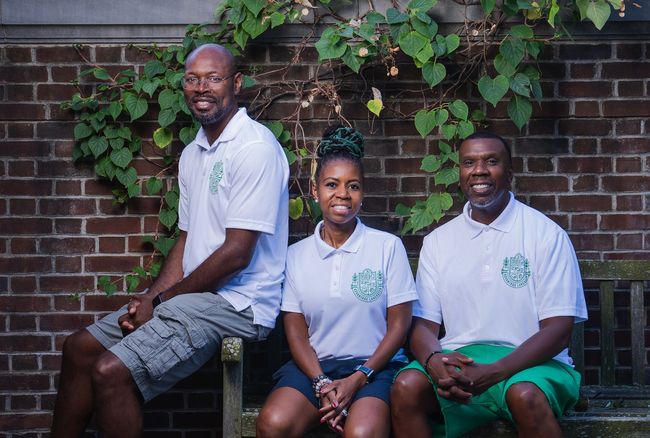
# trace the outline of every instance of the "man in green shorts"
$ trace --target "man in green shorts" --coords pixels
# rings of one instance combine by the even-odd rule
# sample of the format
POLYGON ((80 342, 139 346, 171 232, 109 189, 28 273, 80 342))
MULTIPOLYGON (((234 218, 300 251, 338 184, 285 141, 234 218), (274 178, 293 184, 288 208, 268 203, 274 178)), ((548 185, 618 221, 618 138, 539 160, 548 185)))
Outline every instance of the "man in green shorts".
POLYGON ((467 200, 462 215, 439 227, 425 238, 420 256, 417 278, 419 301, 415 306, 410 345, 416 360, 403 369, 395 380, 391 395, 393 429, 396 437, 459 436, 483 424, 502 418, 515 423, 520 437, 558 437, 562 434, 556 418, 576 403, 579 394, 580 376, 573 368, 567 349, 574 323, 586 320, 587 314, 577 259, 567 234, 543 214, 517 201, 509 190, 512 177, 510 150, 506 142, 498 135, 482 132, 468 137, 460 146, 460 186, 467 200), (443 321, 446 334, 439 341, 438 336, 443 321))

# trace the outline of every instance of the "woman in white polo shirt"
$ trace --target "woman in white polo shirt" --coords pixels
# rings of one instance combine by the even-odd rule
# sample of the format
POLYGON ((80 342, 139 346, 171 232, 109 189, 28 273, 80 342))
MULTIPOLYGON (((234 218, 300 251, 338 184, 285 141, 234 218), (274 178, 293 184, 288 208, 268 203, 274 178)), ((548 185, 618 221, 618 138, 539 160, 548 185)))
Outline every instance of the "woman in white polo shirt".
POLYGON ((298 437, 319 424, 327 422, 329 427, 346 436, 388 437, 390 433, 389 391, 394 375, 407 360, 402 350, 411 321, 411 302, 418 298, 406 253, 400 239, 388 233, 366 227, 357 217, 363 198, 363 136, 354 129, 340 126, 327 129, 318 148, 319 157, 312 194, 321 207, 323 219, 317 226, 313 235, 289 247, 282 303, 284 326, 293 360, 284 365, 274 376, 277 383, 263 407, 257 422, 257 437, 298 437))

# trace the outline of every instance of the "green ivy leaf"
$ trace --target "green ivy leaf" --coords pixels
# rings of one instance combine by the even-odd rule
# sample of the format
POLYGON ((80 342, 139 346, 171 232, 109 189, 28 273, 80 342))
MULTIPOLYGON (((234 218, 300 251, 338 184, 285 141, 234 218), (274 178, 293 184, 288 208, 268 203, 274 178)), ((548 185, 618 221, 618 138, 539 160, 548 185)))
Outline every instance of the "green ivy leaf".
POLYGON ((319 61, 330 59, 336 59, 342 57, 348 47, 340 38, 336 33, 334 28, 329 27, 324 30, 319 41, 314 44, 319 54, 319 61))
POLYGON ((135 183, 137 179, 137 172, 133 167, 129 167, 129 168, 125 170, 118 168, 116 170, 115 175, 120 183, 124 186, 127 187, 130 185, 135 183))
POLYGON ((157 75, 166 72, 166 67, 162 62, 158 60, 151 60, 146 63, 144 67, 144 73, 148 78, 152 78, 157 75))
POLYGON ((440 57, 445 55, 447 51, 446 42, 446 38, 438 33, 435 38, 435 42, 432 42, 432 47, 436 56, 440 57))
POLYGON ((124 102, 126 109, 129 113, 131 117, 131 122, 143 116, 147 112, 148 106, 146 99, 140 97, 133 93, 124 93, 124 102))
POLYGON ((252 77, 248 75, 242 75, 242 81, 241 88, 244 89, 250 88, 254 86, 256 84, 256 80, 252 77))
POLYGON ((447 187, 458 182, 459 180, 459 168, 455 166, 454 167, 448 168, 443 169, 435 175, 434 179, 436 185, 444 185, 447 187))
POLYGON ((420 169, 421 170, 431 173, 436 172, 442 166, 442 162, 438 156, 434 155, 428 155, 423 158, 422 163, 420 169))
POLYGON ((423 49, 418 52, 416 56, 416 58, 420 63, 424 64, 432 58, 434 54, 432 47, 430 43, 426 43, 423 49))
POLYGON ((530 102, 527 98, 518 95, 514 95, 510 101, 507 108, 508 115, 518 128, 520 130, 527 123, 530 118, 532 114, 532 106, 530 102))
POLYGON ((244 49, 249 38, 249 34, 241 28, 239 28, 239 27, 235 29, 233 33, 233 37, 236 43, 243 49, 244 49))
POLYGON ((436 63, 429 61, 423 66, 422 71, 423 76, 425 80, 426 80, 430 87, 433 87, 440 83, 445 78, 446 74, 446 69, 444 65, 440 63, 436 63))
POLYGON ((450 140, 456 135, 456 125, 452 124, 445 124, 440 127, 440 129, 441 133, 445 139, 450 140))
POLYGON ((252 16, 248 16, 248 18, 243 22, 242 27, 253 39, 257 37, 263 33, 270 25, 270 21, 262 18, 257 18, 252 16))
POLYGON ((449 112, 445 109, 444 108, 439 110, 436 113, 436 125, 439 126, 443 125, 449 118, 449 112))
POLYGON ((360 68, 364 61, 364 59, 359 57, 354 54, 351 47, 347 47, 347 48, 344 54, 341 58, 344 63, 352 70, 356 73, 359 73, 360 68))
POLYGON ((150 81, 146 81, 142 86, 142 91, 146 93, 151 97, 152 97, 154 93, 159 86, 161 82, 159 79, 157 79, 150 81))
POLYGON ((530 80, 528 76, 522 73, 517 73, 510 81, 510 89, 514 92, 518 94, 526 97, 530 97, 530 80))
POLYGON ((121 113, 123 108, 121 102, 117 101, 112 101, 108 108, 109 115, 110 114, 115 122, 121 113))
POLYGON ((146 180, 145 186, 148 194, 151 195, 155 195, 161 191, 163 186, 163 183, 161 179, 154 176, 152 176, 146 180))
POLYGON ((521 39, 514 37, 507 37, 500 46, 499 51, 504 57, 506 59, 513 65, 516 66, 523 60, 525 53, 525 43, 521 39))
MULTIPOLYGON (((154 243, 154 247, 166 258, 173 247, 175 243, 175 239, 165 237, 161 237, 154 243)), ((153 264, 150 270, 152 277, 157 277, 159 273, 161 266, 160 264, 153 264)))
POLYGON ((89 139, 88 144, 90 150, 96 159, 101 155, 101 154, 107 150, 109 145, 107 139, 104 137, 93 136, 93 137, 89 139))
POLYGON ((113 163, 120 168, 125 169, 131 162, 133 158, 133 154, 131 152, 128 148, 122 148, 111 151, 110 158, 113 163))
POLYGON ((105 68, 95 68, 93 71, 94 77, 100 80, 111 80, 111 77, 105 68))
POLYGON ((557 2, 557 0, 552 0, 551 5, 551 7, 548 14, 548 18, 547 22, 548 22, 550 26, 555 27, 555 18, 560 9, 560 7, 557 2))
POLYGON ((437 2, 437 0, 411 0, 407 5, 407 9, 415 12, 420 11, 425 13, 431 9, 437 2))
POLYGON ((478 83, 478 89, 483 98, 493 105, 494 108, 507 92, 509 87, 509 81, 505 76, 499 75, 493 79, 486 75, 481 77, 478 83))
POLYGON ((410 216, 411 212, 411 208, 399 202, 396 206, 395 211, 395 215, 399 217, 405 217, 410 216))
POLYGON ((102 276, 100 277, 99 277, 97 286, 105 292, 107 296, 110 296, 115 294, 117 290, 117 286, 113 283, 111 281, 109 277, 107 276, 102 276))
POLYGON ((469 109, 467 105, 464 101, 458 99, 449 104, 449 111, 457 118, 461 120, 467 120, 469 113, 469 109))
POLYGON ((413 57, 430 41, 427 38, 418 32, 413 31, 399 37, 399 45, 402 51, 407 55, 413 57))
POLYGON ((389 8, 386 12, 386 20, 388 24, 399 24, 407 22, 409 19, 409 15, 402 13, 398 10, 394 8, 389 8))
POLYGON ((447 54, 450 54, 456 50, 460 45, 460 39, 458 35, 454 34, 450 34, 445 37, 446 48, 447 54))
POLYGON ((366 105, 367 105, 368 110, 377 116, 379 116, 381 111, 383 108, 383 104, 381 99, 373 99, 368 101, 366 105))
POLYGON ((162 209, 159 214, 159 219, 162 224, 169 229, 173 227, 177 220, 177 211, 170 209, 162 209))
POLYGON ((496 4, 496 0, 480 0, 481 5, 485 13, 485 15, 488 15, 493 11, 496 4))
POLYGON ((192 126, 188 127, 184 127, 180 130, 179 137, 182 142, 186 145, 192 142, 195 137, 198 130, 199 129, 196 129, 192 126))
POLYGON ((503 55, 497 54, 494 59, 494 66, 497 72, 502 75, 509 78, 516 72, 516 67, 511 64, 503 55))
POLYGON ((154 142, 158 147, 162 149, 168 146, 172 142, 173 136, 172 131, 168 128, 164 128, 162 127, 155 130, 153 134, 153 138, 154 142))
POLYGON ((512 27, 509 31, 510 34, 518 38, 523 39, 529 39, 534 37, 534 33, 532 28, 523 24, 519 24, 521 25, 516 25, 512 27))
POLYGON ((468 121, 460 121, 457 127, 457 131, 458 135, 461 139, 464 139, 475 132, 475 129, 474 124, 468 121))
POLYGON ((544 43, 539 41, 527 41, 526 44, 526 48, 528 52, 532 58, 537 59, 544 45, 544 43))
POLYGON ((140 280, 138 276, 130 274, 126 276, 127 290, 129 292, 134 292, 139 285, 140 284, 140 280))
POLYGON ((119 137, 124 139, 127 140, 131 140, 132 135, 131 132, 130 128, 126 127, 120 127, 122 128, 118 128, 117 132, 119 137))
POLYGON ((161 110, 158 116, 158 122, 160 126, 164 128, 175 122, 178 111, 172 108, 166 108, 161 110))
POLYGON ((291 165, 295 162, 297 161, 297 157, 295 153, 291 150, 289 148, 283 147, 283 150, 285 154, 285 156, 289 165, 291 165))
POLYGON ((302 215, 304 207, 303 199, 300 197, 289 200, 289 214, 290 218, 294 220, 298 220, 302 215))
POLYGON ((173 189, 165 193, 165 194, 164 198, 166 203, 169 207, 173 209, 177 209, 179 200, 178 187, 176 184, 173 189))
POLYGON ((427 111, 426 109, 422 109, 416 113, 415 120, 415 125, 417 130, 423 139, 433 130, 436 125, 436 114, 435 110, 427 111))
POLYGON ((285 15, 278 12, 273 12, 270 17, 271 23, 271 27, 274 28, 283 24, 284 24, 286 18, 285 15))
POLYGON ((91 127, 84 123, 79 123, 75 125, 74 132, 74 139, 76 140, 80 140, 86 138, 90 136, 94 133, 93 129, 91 127))
POLYGON ((411 215, 404 227, 401 234, 405 234, 410 231, 414 233, 421 229, 426 227, 430 225, 434 220, 434 218, 431 210, 428 208, 426 203, 422 201, 418 201, 411 210, 411 215))
POLYGON ((251 11, 254 16, 257 16, 262 9, 266 6, 267 2, 264 0, 243 0, 243 2, 246 7, 249 11, 251 11))
POLYGON ((271 131, 276 138, 276 139, 280 137, 280 136, 284 130, 284 128, 281 122, 277 121, 270 121, 272 122, 268 122, 264 123, 267 128, 271 131))
POLYGON ((419 16, 411 19, 411 23, 414 29, 421 34, 425 36, 430 40, 437 34, 438 30, 438 24, 429 17, 428 15, 424 14, 424 17, 428 18, 428 21, 425 21, 419 18, 419 16))
POLYGON ((129 197, 129 198, 133 198, 137 197, 141 195, 141 189, 139 185, 137 184, 132 184, 127 187, 127 193, 129 197))
POLYGON ((375 11, 370 11, 366 16, 365 18, 368 24, 374 27, 375 26, 379 24, 383 24, 386 23, 386 19, 382 14, 375 11))
POLYGON ((599 30, 603 28, 611 13, 611 9, 608 3, 603 0, 576 0, 582 20, 586 18, 593 22, 594 26, 599 30))

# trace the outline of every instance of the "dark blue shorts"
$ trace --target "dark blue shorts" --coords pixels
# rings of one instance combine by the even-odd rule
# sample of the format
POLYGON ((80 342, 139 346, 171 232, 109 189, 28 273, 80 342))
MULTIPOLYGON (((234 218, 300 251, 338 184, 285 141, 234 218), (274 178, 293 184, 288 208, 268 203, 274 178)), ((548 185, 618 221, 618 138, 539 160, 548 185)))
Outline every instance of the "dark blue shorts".
MULTIPOLYGON (((300 391, 318 410, 319 406, 319 402, 313 391, 311 379, 302 372, 293 361, 289 361, 280 368, 272 377, 277 381, 272 391, 284 387, 290 387, 300 391)), ((405 364, 404 362, 390 362, 385 368, 375 374, 373 381, 361 388, 355 395, 352 402, 364 397, 375 397, 380 399, 390 406, 390 388, 393 380, 396 374, 405 364)), ((324 374, 334 380, 344 378, 352 374, 356 366, 364 364, 366 360, 328 360, 319 362, 324 374)))

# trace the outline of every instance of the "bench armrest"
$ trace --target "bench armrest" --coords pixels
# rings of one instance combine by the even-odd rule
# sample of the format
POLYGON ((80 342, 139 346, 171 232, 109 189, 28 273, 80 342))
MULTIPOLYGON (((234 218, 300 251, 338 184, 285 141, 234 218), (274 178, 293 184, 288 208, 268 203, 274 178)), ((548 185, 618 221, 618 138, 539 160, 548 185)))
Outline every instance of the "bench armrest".
POLYGON ((223 364, 223 420, 222 425, 224 438, 237 438, 241 437, 243 376, 243 356, 244 348, 242 339, 237 337, 223 338, 221 349, 221 357, 223 364))

